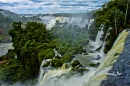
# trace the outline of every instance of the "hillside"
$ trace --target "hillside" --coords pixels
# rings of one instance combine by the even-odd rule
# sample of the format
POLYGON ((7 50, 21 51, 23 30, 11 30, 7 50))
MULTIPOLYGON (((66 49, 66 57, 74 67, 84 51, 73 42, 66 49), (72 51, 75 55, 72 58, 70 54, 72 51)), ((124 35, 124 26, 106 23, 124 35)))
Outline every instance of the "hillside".
POLYGON ((33 17, 28 18, 24 17, 19 17, 21 16, 17 14, 9 11, 7 10, 0 9, 0 42, 10 42, 11 37, 8 35, 8 31, 12 29, 12 23, 15 22, 22 21, 24 24, 24 22, 33 21, 40 21, 40 19, 33 17))

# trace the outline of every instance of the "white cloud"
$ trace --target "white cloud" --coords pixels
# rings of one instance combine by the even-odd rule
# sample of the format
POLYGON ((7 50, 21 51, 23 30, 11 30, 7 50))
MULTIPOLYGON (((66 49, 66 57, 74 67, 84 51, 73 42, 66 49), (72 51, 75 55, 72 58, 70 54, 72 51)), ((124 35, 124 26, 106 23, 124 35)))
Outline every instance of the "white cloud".
MULTIPOLYGON (((25 0, 4 0, 0 0, 0 2, 6 3, 10 3, 19 2, 25 2, 25 0)), ((27 1, 29 0, 26 0, 27 1)))
POLYGON ((100 6, 106 2, 110 0, 70 0, 72 1, 68 0, 0 0, 0 5, 2 10, 3 9, 9 10, 13 12, 20 13, 32 13, 30 14, 35 13, 35 14, 38 13, 56 13, 63 12, 67 13, 72 12, 70 13, 79 12, 86 12, 100 7, 97 6, 100 6))

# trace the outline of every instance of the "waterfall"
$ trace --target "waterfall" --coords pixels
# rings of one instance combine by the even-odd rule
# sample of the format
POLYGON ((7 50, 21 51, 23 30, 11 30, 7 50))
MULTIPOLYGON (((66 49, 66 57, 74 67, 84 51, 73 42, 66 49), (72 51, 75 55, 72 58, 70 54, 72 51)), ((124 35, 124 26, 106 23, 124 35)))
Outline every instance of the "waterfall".
POLYGON ((41 16, 38 18, 42 19, 43 23, 45 23, 48 30, 49 30, 55 25, 56 21, 54 16, 50 15, 48 16, 41 16))
POLYGON ((52 70, 48 68, 49 69, 45 68, 42 68, 45 63, 51 60, 43 60, 42 65, 41 63, 40 69, 38 81, 38 84, 35 86, 56 86, 54 85, 55 83, 54 79, 55 80, 60 80, 57 78, 63 75, 63 74, 68 73, 71 69, 71 68, 63 70, 61 69, 54 69, 52 70))
MULTIPOLYGON (((39 77, 39 84, 35 86, 83 86, 85 83, 86 82, 90 79, 90 77, 94 75, 96 68, 89 68, 89 71, 88 72, 84 72, 82 75, 77 73, 75 74, 74 75, 71 71, 70 73, 71 69, 72 68, 64 69, 58 68, 60 69, 56 69, 50 70, 44 74, 44 69, 41 69, 40 70, 41 72, 39 73, 41 73, 39 77)), ((43 63, 44 65, 44 60, 42 64, 41 63, 41 68, 42 68, 43 63)))
POLYGON ((103 30, 104 26, 102 26, 98 32, 95 42, 95 49, 99 48, 103 43, 103 41, 101 39, 104 33, 103 30))
POLYGON ((49 30, 55 25, 56 21, 57 20, 62 23, 65 23, 66 22, 72 25, 76 25, 82 27, 83 29, 86 25, 87 24, 89 23, 89 20, 85 18, 81 17, 56 17, 52 15, 47 15, 49 16, 39 16, 40 20, 41 18, 42 20, 46 25, 48 30, 49 28, 49 30))
POLYGON ((42 65, 41 63, 40 69, 38 81, 40 83, 43 79, 43 77, 46 71, 47 71, 47 67, 46 69, 43 69, 43 65, 47 62, 51 60, 49 59, 45 60, 43 60, 42 65))
POLYGON ((90 19, 89 23, 88 24, 88 30, 89 28, 92 24, 94 21, 94 19, 90 19))
MULTIPOLYGON (((126 39, 128 36, 130 32, 126 30, 125 30, 121 32, 116 40, 113 45, 110 51, 109 50, 105 57, 102 61, 102 62, 98 68, 97 69, 95 74, 90 79, 86 84, 85 86, 101 86, 102 81, 105 80, 105 82, 108 78, 108 75, 113 76, 114 76, 115 79, 118 80, 120 80, 115 76, 119 76, 121 75, 121 80, 124 74, 122 76, 121 73, 118 71, 118 67, 119 68, 121 63, 120 60, 122 61, 123 59, 117 60, 120 56, 120 55, 124 55, 120 53, 124 52, 123 51, 125 44, 127 45, 126 39), (111 73, 113 72, 109 73, 110 70, 114 71, 113 70, 112 68, 116 68, 117 71, 114 73, 115 72, 111 73), (116 64, 114 63, 117 62, 119 63, 118 65, 115 66, 118 66, 117 68, 112 66, 116 64)), ((112 82, 107 82, 110 83, 112 82)), ((124 56, 126 56, 125 54, 124 56)), ((110 77, 109 79, 111 79, 110 77)), ((127 79, 126 77, 125 79, 127 79)), ((122 84, 121 86, 123 86, 122 84)), ((122 64, 123 65, 125 64, 122 64)), ((123 67, 125 66, 122 66, 123 67)))
MULTIPOLYGON (((105 43, 107 42, 104 41, 100 50, 99 54, 101 57, 105 57, 104 49, 105 47, 105 43)), ((110 33, 109 31, 113 28, 111 27, 110 26, 105 37, 105 41, 107 37, 110 33)))
POLYGON ((59 52, 55 49, 53 49, 55 54, 55 56, 57 56, 62 57, 60 53, 57 53, 59 52))
MULTIPOLYGON (((92 41, 90 41, 90 45, 94 47, 94 48, 90 50, 92 50, 96 53, 93 53, 96 55, 92 58, 95 58, 91 61, 94 63, 100 63, 102 61, 103 57, 105 57, 104 49, 105 47, 105 41, 101 40, 102 36, 103 38, 104 33, 103 28, 104 30, 104 25, 101 25, 97 34, 96 38, 94 42, 92 41), (100 48, 100 50, 98 50, 96 49, 100 48)), ((109 34, 108 32, 107 35, 109 34)), ((106 37, 105 38, 106 40, 106 37)))

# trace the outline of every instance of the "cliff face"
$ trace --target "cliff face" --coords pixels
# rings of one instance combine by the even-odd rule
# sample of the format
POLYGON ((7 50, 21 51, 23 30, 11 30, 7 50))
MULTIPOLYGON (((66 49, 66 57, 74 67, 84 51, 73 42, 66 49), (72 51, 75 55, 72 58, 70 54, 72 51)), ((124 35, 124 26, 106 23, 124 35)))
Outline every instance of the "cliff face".
POLYGON ((90 79, 86 84, 85 86, 130 86, 130 59, 129 55, 130 57, 130 35, 129 30, 125 30, 121 32, 114 44, 110 51, 109 51, 98 68, 95 74, 90 79))

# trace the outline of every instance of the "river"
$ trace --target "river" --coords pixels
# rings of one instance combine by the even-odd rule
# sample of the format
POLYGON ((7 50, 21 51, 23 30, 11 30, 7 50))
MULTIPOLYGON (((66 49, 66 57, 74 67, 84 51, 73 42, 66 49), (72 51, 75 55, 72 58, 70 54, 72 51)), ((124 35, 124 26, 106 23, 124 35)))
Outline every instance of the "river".
POLYGON ((13 49, 12 43, 0 43, 0 56, 5 55, 8 51, 9 49, 13 49))

